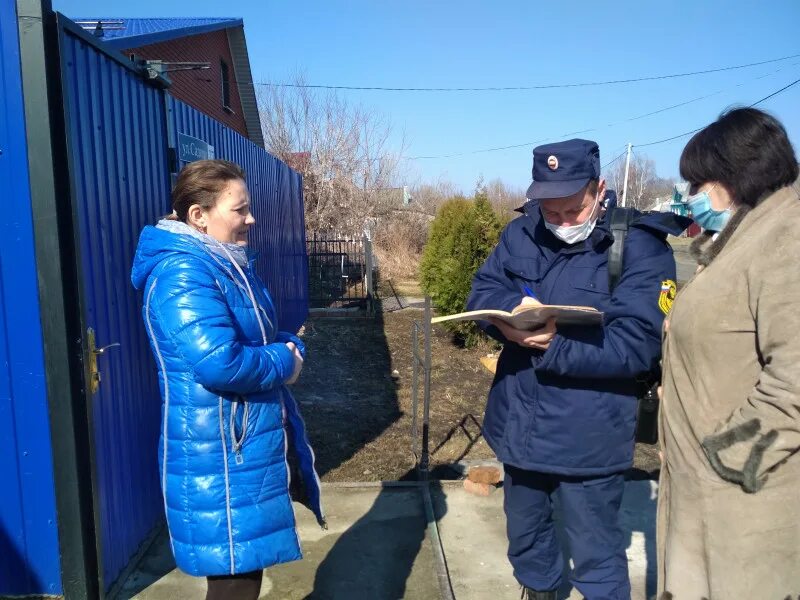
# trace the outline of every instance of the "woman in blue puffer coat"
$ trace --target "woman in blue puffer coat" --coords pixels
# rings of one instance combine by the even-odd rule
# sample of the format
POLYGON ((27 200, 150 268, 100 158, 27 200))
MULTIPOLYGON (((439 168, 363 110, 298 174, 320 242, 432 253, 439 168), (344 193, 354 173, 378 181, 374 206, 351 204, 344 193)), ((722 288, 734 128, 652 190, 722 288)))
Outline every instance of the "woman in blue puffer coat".
POLYGON ((165 508, 172 547, 178 567, 190 575, 208 577, 208 599, 257 599, 264 567, 302 558, 289 491, 292 471, 298 471, 304 485, 306 500, 324 527, 319 481, 314 468, 314 458, 298 408, 286 385, 295 382, 301 370, 305 348, 298 337, 278 330, 274 305, 264 285, 254 274, 247 246, 247 231, 255 223, 242 170, 233 163, 215 160, 194 162, 182 169, 173 193, 173 215, 142 231, 132 269, 132 283, 144 293, 143 317, 158 368, 163 404, 159 459, 165 508), (298 468, 289 469, 289 458, 298 468))

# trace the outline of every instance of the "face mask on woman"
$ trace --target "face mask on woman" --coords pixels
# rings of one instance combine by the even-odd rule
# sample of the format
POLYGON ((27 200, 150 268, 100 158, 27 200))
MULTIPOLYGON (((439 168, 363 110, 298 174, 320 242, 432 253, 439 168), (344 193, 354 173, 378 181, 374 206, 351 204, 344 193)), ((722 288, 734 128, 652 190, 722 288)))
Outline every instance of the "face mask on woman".
POLYGON ((687 197, 687 205, 691 212, 694 220, 702 229, 718 232, 724 228, 731 216, 731 212, 730 207, 724 210, 716 210, 712 208, 709 192, 717 185, 715 183, 709 190, 700 192, 694 195, 687 197))

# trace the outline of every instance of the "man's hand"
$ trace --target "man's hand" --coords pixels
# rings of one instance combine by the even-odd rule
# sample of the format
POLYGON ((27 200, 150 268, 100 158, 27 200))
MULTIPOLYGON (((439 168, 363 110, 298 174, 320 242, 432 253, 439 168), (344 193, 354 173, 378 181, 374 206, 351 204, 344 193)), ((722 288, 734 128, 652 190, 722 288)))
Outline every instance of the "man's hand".
POLYGON ((556 332, 556 326, 555 319, 551 318, 542 328, 532 331, 520 330, 512 327, 503 321, 495 318, 490 318, 489 321, 498 328, 506 339, 523 347, 541 350, 547 350, 556 332))
POLYGON ((289 342, 285 345, 293 352, 294 360, 294 366, 292 375, 288 381, 284 382, 288 385, 294 384, 298 379, 303 366, 303 359, 300 352, 296 346, 293 342, 289 342))
POLYGON ((516 310, 522 307, 529 306, 540 306, 543 304, 535 298, 528 296, 523 296, 522 300, 518 306, 512 310, 516 310))

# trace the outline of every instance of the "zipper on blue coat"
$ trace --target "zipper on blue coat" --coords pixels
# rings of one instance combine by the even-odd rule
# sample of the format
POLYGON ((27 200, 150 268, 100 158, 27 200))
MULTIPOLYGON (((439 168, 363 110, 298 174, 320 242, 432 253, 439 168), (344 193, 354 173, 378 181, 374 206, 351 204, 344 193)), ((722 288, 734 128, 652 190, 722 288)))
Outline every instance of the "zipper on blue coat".
POLYGON ((229 421, 229 425, 231 437, 231 449, 234 454, 235 461, 237 465, 241 465, 244 461, 242 453, 242 448, 247 432, 249 416, 249 403, 244 400, 244 410, 240 421, 237 420, 237 415, 239 404, 238 400, 233 402, 229 421), (240 435, 237 435, 237 424, 239 427, 240 435))

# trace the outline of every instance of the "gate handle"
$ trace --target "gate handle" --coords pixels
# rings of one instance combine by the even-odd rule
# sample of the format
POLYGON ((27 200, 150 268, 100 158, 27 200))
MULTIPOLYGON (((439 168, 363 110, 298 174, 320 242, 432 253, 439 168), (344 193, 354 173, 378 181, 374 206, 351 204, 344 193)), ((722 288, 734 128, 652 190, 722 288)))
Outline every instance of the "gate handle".
POLYGON ((114 347, 119 347, 122 345, 119 343, 113 343, 106 346, 100 348, 96 348, 91 351, 96 355, 101 355, 107 350, 114 347))
POLYGON ((97 362, 97 357, 105 353, 108 349, 121 346, 121 343, 113 343, 100 348, 95 348, 95 331, 90 327, 87 331, 87 342, 89 354, 88 359, 89 363, 88 367, 89 375, 89 387, 92 394, 95 394, 99 389, 101 381, 101 377, 97 362))

